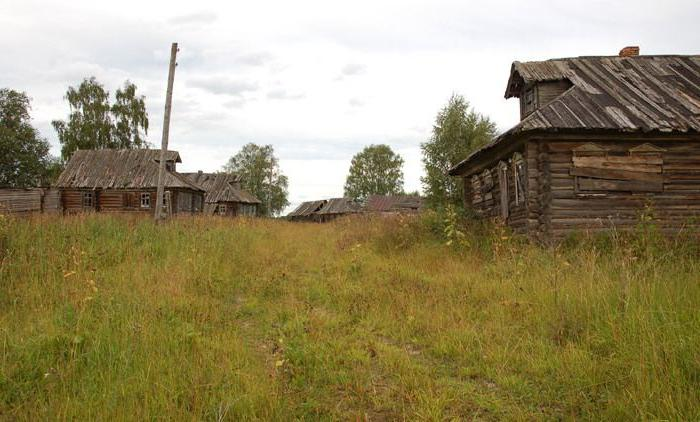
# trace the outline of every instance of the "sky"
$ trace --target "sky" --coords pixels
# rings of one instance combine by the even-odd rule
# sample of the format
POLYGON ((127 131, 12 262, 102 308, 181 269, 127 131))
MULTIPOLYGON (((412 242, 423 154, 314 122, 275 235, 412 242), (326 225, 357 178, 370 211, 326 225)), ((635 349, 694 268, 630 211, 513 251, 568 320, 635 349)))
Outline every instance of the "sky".
POLYGON ((154 147, 160 145, 170 46, 172 42, 180 43, 173 98, 169 148, 180 151, 183 161, 178 171, 218 171, 245 143, 273 144, 282 172, 289 177, 289 211, 302 201, 341 196, 352 156, 370 144, 386 143, 404 158, 405 190, 420 190, 421 165, 420 143, 429 139, 436 115, 453 93, 464 95, 476 111, 492 119, 502 132, 517 123, 519 116, 517 101, 502 98, 512 62, 589 55, 616 55, 623 46, 639 45, 642 54, 700 54, 700 4, 697 0, 556 2, 552 1, 415 1, 411 0, 295 1, 200 2, 152 1, 0 1, 0 86, 27 92, 32 99, 33 122, 58 156, 61 148, 50 121, 67 117, 69 110, 64 97, 66 89, 93 75, 112 94, 129 79, 145 97, 150 123, 148 139, 154 147))

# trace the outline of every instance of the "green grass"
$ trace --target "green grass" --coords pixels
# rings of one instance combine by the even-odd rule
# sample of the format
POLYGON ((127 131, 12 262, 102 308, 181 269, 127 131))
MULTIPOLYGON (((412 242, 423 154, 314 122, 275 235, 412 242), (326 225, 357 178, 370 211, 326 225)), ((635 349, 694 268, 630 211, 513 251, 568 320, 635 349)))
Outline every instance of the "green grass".
POLYGON ((502 233, 483 229, 448 247, 440 236, 441 222, 434 215, 419 219, 345 220, 323 225, 264 220, 178 219, 157 228, 149 219, 97 215, 0 219, 0 419, 142 420, 146 419, 265 420, 357 420, 532 419, 695 420, 700 418, 700 263, 697 242, 666 241, 648 233, 604 239, 578 239, 556 249, 532 245, 502 233))

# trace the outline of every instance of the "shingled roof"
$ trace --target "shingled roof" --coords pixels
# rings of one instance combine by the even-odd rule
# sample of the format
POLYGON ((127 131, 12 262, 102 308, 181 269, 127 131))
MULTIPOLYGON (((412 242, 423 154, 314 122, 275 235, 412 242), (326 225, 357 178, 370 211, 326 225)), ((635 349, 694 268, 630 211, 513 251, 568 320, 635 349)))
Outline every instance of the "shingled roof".
POLYGON ((343 197, 341 198, 332 198, 326 201, 326 202, 319 211, 315 212, 319 215, 342 214, 347 214, 359 212, 361 208, 361 205, 350 198, 343 197))
POLYGON ((653 132, 674 133, 700 132, 700 55, 687 56, 669 55, 623 57, 615 56, 556 59, 538 62, 513 62, 505 98, 518 97, 523 86, 537 82, 567 80, 573 85, 567 91, 530 114, 519 123, 451 169, 449 174, 457 174, 462 165, 511 136, 531 131, 553 132, 571 130, 587 130, 629 132, 653 132))
POLYGON ((237 176, 224 173, 208 173, 199 172, 195 173, 182 173, 188 180, 204 189, 206 193, 204 203, 233 202, 255 204, 261 203, 261 201, 253 195, 240 187, 239 179, 237 176))
POLYGON ((366 199, 365 211, 374 212, 390 212, 413 211, 420 211, 423 206, 423 198, 416 195, 371 195, 366 199))
POLYGON ((309 216, 320 210, 327 201, 325 200, 318 200, 316 201, 309 201, 301 203, 298 207, 287 215, 287 217, 304 217, 309 216))
MULTIPOLYGON (((119 150, 103 149, 101 150, 78 150, 74 152, 57 181, 55 185, 60 188, 95 189, 148 189, 157 187, 160 155, 160 150, 139 149, 119 150)), ((166 188, 185 188, 200 191, 204 189, 189 181, 184 176, 172 171, 166 171, 164 184, 166 188)), ((166 161, 181 162, 178 151, 166 151, 166 161)))

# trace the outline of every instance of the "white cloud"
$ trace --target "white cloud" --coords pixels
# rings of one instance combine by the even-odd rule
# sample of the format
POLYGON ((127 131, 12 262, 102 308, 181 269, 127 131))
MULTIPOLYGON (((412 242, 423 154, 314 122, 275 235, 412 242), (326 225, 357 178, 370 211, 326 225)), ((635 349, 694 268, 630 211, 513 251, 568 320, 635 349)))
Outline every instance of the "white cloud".
POLYGON ((345 76, 350 76, 359 75, 365 72, 366 70, 366 66, 361 64, 353 63, 351 63, 344 66, 341 71, 341 74, 345 76))
POLYGON ((248 92, 252 92, 257 91, 259 87, 257 83, 244 80, 237 80, 222 76, 208 76, 206 77, 197 77, 188 80, 188 85, 193 87, 202 89, 216 95, 227 95, 239 97, 248 92))
POLYGON ((291 93, 283 89, 274 89, 267 93, 267 99, 290 100, 299 100, 304 98, 304 94, 295 93, 291 93))
POLYGON ((173 17, 169 19, 169 23, 177 25, 202 25, 211 23, 216 21, 217 17, 216 13, 212 12, 205 12, 197 12, 173 17))

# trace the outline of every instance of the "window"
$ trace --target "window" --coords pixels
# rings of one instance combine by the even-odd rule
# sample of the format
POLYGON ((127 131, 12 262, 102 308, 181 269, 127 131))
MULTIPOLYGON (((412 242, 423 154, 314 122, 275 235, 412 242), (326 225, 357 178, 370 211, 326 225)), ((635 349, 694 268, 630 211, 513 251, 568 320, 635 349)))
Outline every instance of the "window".
POLYGON ((532 88, 528 89, 527 89, 525 93, 525 104, 528 105, 532 105, 534 102, 534 92, 532 88))
POLYGON ((502 161, 498 165, 498 172, 500 200, 501 217, 504 221, 508 218, 509 212, 509 203, 508 180, 508 164, 502 161))
POLYGON ((476 204, 482 201, 481 193, 481 183, 479 177, 480 176, 475 175, 471 177, 472 199, 472 204, 476 204))
POLYGON ((219 204, 218 209, 218 214, 222 216, 226 215, 227 211, 227 208, 226 204, 219 204))
POLYGON ((664 149, 647 143, 629 149, 627 153, 609 151, 600 146, 589 143, 573 149, 572 164, 570 174, 575 177, 575 192, 581 196, 604 196, 613 192, 626 192, 637 195, 664 191, 664 164, 663 157, 664 149))
POLYGON ((90 208, 94 207, 93 206, 93 192, 83 192, 82 199, 82 203, 83 207, 90 208))
POLYGON ((256 214, 256 205, 252 204, 240 204, 239 207, 239 214, 245 216, 255 216, 256 214))
POLYGON ((151 200, 150 193, 141 193, 140 198, 140 204, 141 208, 150 208, 151 204, 150 206, 151 200))
POLYGON ((513 159, 514 185, 515 201, 515 205, 517 206, 525 202, 525 165, 524 160, 521 154, 515 153, 513 159))

